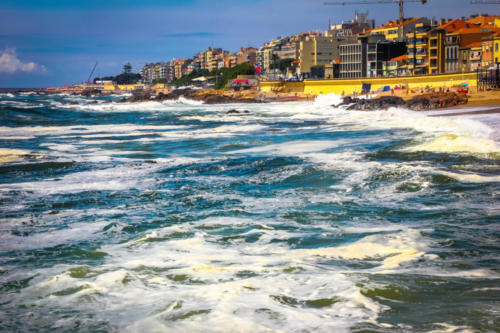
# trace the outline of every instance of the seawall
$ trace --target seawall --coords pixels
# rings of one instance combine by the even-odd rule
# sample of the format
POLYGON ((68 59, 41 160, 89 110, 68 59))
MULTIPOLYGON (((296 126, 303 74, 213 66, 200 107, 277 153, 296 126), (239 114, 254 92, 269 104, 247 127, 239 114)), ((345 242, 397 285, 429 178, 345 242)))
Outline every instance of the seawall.
POLYGON ((477 73, 465 73, 463 74, 447 74, 419 76, 384 78, 343 79, 325 80, 307 80, 300 82, 261 81, 260 85, 262 91, 266 92, 275 91, 296 93, 304 93, 316 95, 333 93, 340 94, 346 94, 361 93, 363 84, 371 84, 371 90, 375 91, 385 86, 392 88, 397 85, 408 85, 410 89, 416 89, 429 87, 432 88, 457 86, 467 82, 472 88, 477 86, 477 73))

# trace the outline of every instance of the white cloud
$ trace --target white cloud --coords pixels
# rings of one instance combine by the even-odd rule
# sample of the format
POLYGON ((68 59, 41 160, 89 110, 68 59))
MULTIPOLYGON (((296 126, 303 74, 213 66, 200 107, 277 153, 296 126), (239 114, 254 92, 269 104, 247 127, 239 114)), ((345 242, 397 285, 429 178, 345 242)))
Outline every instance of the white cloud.
POLYGON ((13 73, 17 72, 38 73, 44 73, 48 71, 45 66, 37 64, 33 62, 28 62, 24 63, 17 58, 16 52, 14 48, 8 48, 0 53, 0 73, 13 73))

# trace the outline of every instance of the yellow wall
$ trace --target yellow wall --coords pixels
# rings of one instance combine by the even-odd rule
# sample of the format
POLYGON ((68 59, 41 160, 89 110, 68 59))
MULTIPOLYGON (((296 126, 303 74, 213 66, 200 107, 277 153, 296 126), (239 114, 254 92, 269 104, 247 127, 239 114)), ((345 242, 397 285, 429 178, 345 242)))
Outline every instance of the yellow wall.
POLYGON ((155 84, 150 88, 155 89, 163 89, 168 88, 166 84, 162 83, 159 83, 155 84))
MULTIPOLYGON (((350 79, 346 80, 342 79, 330 80, 306 80, 303 82, 286 82, 280 90, 284 92, 297 92, 303 84, 302 92, 315 95, 332 93, 341 94, 353 94, 354 92, 361 93, 363 83, 372 83, 372 92, 387 85, 393 87, 398 84, 407 85, 411 88, 424 88, 428 86, 431 88, 444 86, 449 87, 462 84, 467 83, 471 86, 477 86, 477 73, 466 73, 464 74, 458 74, 436 75, 389 78, 350 79)), ((261 91, 271 91, 283 83, 273 81, 261 82, 261 91)))
POLYGON ((376 29, 373 30, 369 33, 374 34, 384 34, 387 40, 398 40, 399 36, 398 32, 398 28, 390 27, 392 28, 376 29))
POLYGON ((495 37, 494 41, 493 52, 494 50, 493 60, 494 64, 499 63, 500 61, 500 37, 495 37))
POLYGON ((104 84, 104 85, 103 89, 109 91, 114 91, 115 89, 115 85, 113 84, 104 84))
POLYGON ((131 91, 137 89, 145 89, 145 85, 143 84, 125 84, 123 85, 118 85, 118 89, 124 91, 131 91))

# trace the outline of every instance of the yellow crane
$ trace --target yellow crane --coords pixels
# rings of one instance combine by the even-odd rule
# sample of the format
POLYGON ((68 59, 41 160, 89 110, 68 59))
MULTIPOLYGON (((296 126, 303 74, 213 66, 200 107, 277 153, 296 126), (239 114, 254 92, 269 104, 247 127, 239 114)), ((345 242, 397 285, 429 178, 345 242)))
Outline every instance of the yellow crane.
POLYGON ((420 3, 424 4, 427 3, 427 0, 362 0, 358 1, 347 1, 325 2, 324 5, 327 6, 334 6, 339 5, 343 6, 348 5, 357 5, 380 4, 399 4, 399 27, 398 32, 399 40, 402 41, 404 36, 403 37, 404 17, 404 3, 420 3))

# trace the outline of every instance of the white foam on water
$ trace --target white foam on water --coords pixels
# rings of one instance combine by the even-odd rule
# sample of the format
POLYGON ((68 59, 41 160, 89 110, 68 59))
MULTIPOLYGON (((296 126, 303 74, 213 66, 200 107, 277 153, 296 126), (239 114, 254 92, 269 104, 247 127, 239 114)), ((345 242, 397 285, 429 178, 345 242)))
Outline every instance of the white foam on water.
POLYGON ((255 153, 269 155, 291 156, 295 156, 300 155, 306 153, 314 152, 318 152, 329 149, 337 147, 343 143, 343 141, 307 140, 299 140, 280 144, 273 144, 233 151, 230 153, 243 154, 249 154, 255 153))
POLYGON ((153 164, 149 163, 137 165, 135 164, 125 164, 103 169, 71 173, 56 179, 48 179, 40 181, 24 182, 20 182, 13 184, 7 184, 0 188, 1 191, 18 191, 31 192, 37 195, 46 195, 76 193, 88 191, 122 191, 134 188, 144 190, 153 187, 156 182, 155 172, 164 168, 183 164, 191 161, 191 159, 179 158, 174 157, 162 163, 157 163, 153 164))
POLYGON ((26 102, 11 100, 5 100, 1 101, 0 99, 0 104, 14 107, 19 108, 28 109, 40 107, 43 107, 44 105, 40 103, 35 104, 31 102, 26 102))
POLYGON ((485 183, 500 182, 500 176, 483 176, 478 174, 470 173, 459 173, 443 171, 439 171, 438 173, 457 180, 461 182, 470 183, 485 183))
POLYGON ((427 332, 430 333, 474 333, 477 332, 473 329, 466 326, 458 326, 446 323, 437 323, 433 325, 436 327, 436 328, 427 332))
POLYGON ((407 148, 408 151, 431 151, 470 154, 484 154, 491 153, 498 154, 500 150, 498 143, 500 139, 498 135, 498 128, 500 124, 498 114, 483 116, 439 117, 427 117, 425 113, 409 111, 401 108, 392 108, 386 111, 372 111, 368 112, 354 111, 347 111, 342 108, 335 108, 331 106, 340 103, 341 97, 334 94, 329 95, 320 95, 314 103, 291 103, 284 107, 280 105, 268 105, 268 110, 260 110, 263 114, 287 116, 296 119, 308 120, 313 119, 323 119, 336 124, 342 124, 344 130, 351 128, 360 130, 367 129, 391 129, 406 128, 415 130, 421 133, 414 138, 419 141, 424 142, 407 148))
POLYGON ((46 248, 91 239, 98 236, 95 234, 110 222, 103 222, 83 223, 75 223, 71 224, 66 228, 60 229, 56 228, 43 232, 34 233, 27 236, 18 236, 5 231, 1 233, 2 242, 0 244, 0 251, 25 250, 42 248, 46 248))
MULTIPOLYGON (((82 277, 71 276, 74 266, 60 267, 54 270, 41 269, 30 287, 22 291, 22 297, 43 297, 39 302, 40 306, 54 302, 85 311, 95 310, 95 304, 101 304, 94 316, 117 323, 119 330, 132 331, 155 328, 196 331, 277 331, 312 330, 320 332, 340 331, 348 332, 350 327, 360 322, 377 323, 378 315, 388 308, 362 295, 351 274, 355 272, 380 273, 397 270, 414 260, 429 259, 419 231, 402 227, 385 229, 392 234, 367 236, 354 243, 327 248, 297 249, 273 240, 284 240, 308 235, 299 230, 293 231, 280 230, 281 221, 231 217, 214 217, 206 219, 157 229, 126 243, 102 246, 99 251, 108 253, 105 264, 88 269, 89 273, 82 277), (218 230, 254 227, 239 236, 257 233, 261 235, 257 241, 250 243, 234 239, 226 246, 220 243, 223 236, 218 230), (328 259, 368 261, 376 267, 358 270, 346 269, 341 266, 325 266, 322 262, 328 259)), ((300 228, 300 224, 286 221, 293 227, 300 228)))
POLYGON ((323 94, 325 95, 321 95, 317 96, 314 102, 314 106, 316 107, 323 108, 327 107, 325 108, 331 107, 335 105, 339 105, 343 101, 343 97, 341 95, 333 94, 323 94))
POLYGON ((14 98, 15 96, 15 95, 11 93, 0 93, 0 99, 1 97, 14 98))
POLYGON ((20 149, 0 148, 0 164, 2 163, 15 162, 24 160, 26 155, 30 154, 30 152, 25 150, 20 149))

